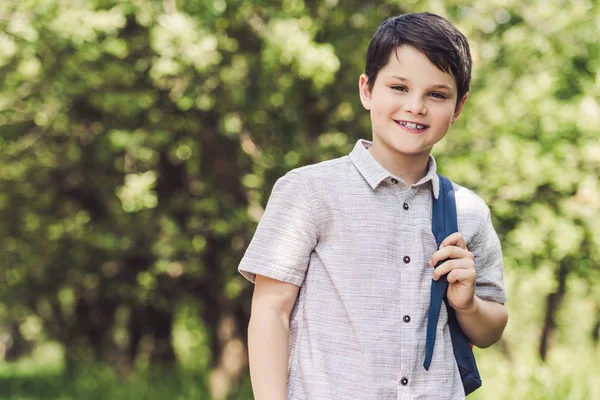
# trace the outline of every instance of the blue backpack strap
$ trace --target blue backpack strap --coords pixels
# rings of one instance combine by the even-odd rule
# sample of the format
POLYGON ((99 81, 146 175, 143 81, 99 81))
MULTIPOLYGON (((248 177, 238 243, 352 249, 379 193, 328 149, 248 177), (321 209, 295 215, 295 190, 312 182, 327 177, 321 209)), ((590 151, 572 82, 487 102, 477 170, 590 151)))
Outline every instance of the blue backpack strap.
MULTIPOLYGON (((481 378, 478 371, 475 358, 469 341, 459 325, 455 312, 448 302, 446 295, 448 284, 445 274, 437 281, 432 280, 430 304, 426 340, 426 355, 424 364, 425 370, 429 369, 433 354, 436 332, 442 301, 446 304, 448 315, 448 322, 455 358, 466 395, 471 393, 482 385, 481 378)), ((452 233, 458 232, 456 203, 452 183, 445 177, 438 175, 440 184, 440 193, 437 199, 433 198, 432 229, 438 248, 443 240, 452 233)), ((445 259, 437 264, 436 268, 445 261, 445 259)))
MULTIPOLYGON (((438 249, 444 239, 452 233, 458 232, 458 228, 456 206, 454 192, 452 184, 448 178, 438 175, 439 181, 439 195, 437 199, 433 197, 432 231, 435 238, 438 249)), ((424 368, 428 371, 432 359, 436 333, 437 324, 442 304, 448 285, 445 274, 438 281, 432 280, 430 303, 430 308, 428 316, 427 332, 426 337, 426 355, 424 364, 424 368)), ((445 260, 438 263, 435 267, 441 265, 445 260)))

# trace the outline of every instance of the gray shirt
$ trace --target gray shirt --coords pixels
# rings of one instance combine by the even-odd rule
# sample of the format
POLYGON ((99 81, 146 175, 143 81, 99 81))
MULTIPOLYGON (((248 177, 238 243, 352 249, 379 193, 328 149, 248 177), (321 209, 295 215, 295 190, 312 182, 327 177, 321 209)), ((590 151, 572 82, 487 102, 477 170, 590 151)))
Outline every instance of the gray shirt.
MULTIPOLYGON (((445 306, 440 314, 432 363, 428 372, 424 368, 426 330, 432 274, 428 261, 437 248, 431 229, 432 195, 437 197, 439 190, 435 159, 430 156, 427 175, 413 186, 387 172, 368 152, 369 141, 360 140, 348 156, 293 170, 277 181, 262 219, 239 267, 239 271, 252 282, 257 274, 298 285, 300 290, 290 318, 288 381, 287 399, 376 400, 391 399, 464 399, 464 392, 454 359, 445 306)), ((468 249, 474 254, 477 274, 476 295, 483 299, 504 303, 506 299, 503 287, 503 264, 500 243, 491 222, 489 210, 483 200, 467 189, 454 184, 457 205, 459 230, 465 238, 468 249)))

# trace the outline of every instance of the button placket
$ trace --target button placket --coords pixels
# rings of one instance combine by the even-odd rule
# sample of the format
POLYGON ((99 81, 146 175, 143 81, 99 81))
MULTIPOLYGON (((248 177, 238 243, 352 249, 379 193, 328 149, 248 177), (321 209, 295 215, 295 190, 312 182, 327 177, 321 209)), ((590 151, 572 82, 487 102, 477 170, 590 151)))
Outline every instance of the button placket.
POLYGON ((410 187, 406 193, 403 200, 402 201, 402 206, 405 211, 408 211, 410 208, 410 203, 413 199, 415 196, 415 189, 414 187, 410 187))

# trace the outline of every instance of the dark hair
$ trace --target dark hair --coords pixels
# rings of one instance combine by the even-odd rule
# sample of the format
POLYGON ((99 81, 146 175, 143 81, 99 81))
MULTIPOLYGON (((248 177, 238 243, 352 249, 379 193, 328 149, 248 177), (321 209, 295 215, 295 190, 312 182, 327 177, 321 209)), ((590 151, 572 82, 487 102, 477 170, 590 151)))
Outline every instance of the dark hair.
POLYGON ((435 14, 425 12, 423 13, 405 14, 387 19, 378 28, 370 43, 367 51, 365 72, 368 78, 368 87, 372 89, 379 72, 389 61, 392 51, 402 45, 409 45, 424 53, 437 68, 452 75, 456 81, 458 94, 457 103, 469 90, 472 63, 468 41, 460 31, 444 18, 435 14))

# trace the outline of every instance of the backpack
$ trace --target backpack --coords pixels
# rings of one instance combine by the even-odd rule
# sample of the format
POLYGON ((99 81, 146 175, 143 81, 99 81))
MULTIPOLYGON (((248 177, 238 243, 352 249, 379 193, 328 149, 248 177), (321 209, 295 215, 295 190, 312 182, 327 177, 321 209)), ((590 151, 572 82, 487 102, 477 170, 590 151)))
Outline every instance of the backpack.
MULTIPOLYGON (((432 358, 436 333, 436 329, 443 299, 447 309, 448 321, 455 359, 459 370, 466 396, 482 386, 482 382, 477 367, 471 344, 459 325, 455 312, 449 304, 446 294, 448 284, 446 274, 437 281, 432 280, 430 306, 428 317, 426 340, 426 353, 424 368, 428 371, 432 358)), ((458 232, 457 215, 455 197, 452 184, 448 178, 439 175, 440 193, 437 199, 433 198, 432 229, 438 248, 443 240, 452 233, 458 232)), ((437 267, 446 260, 439 262, 437 267)))

